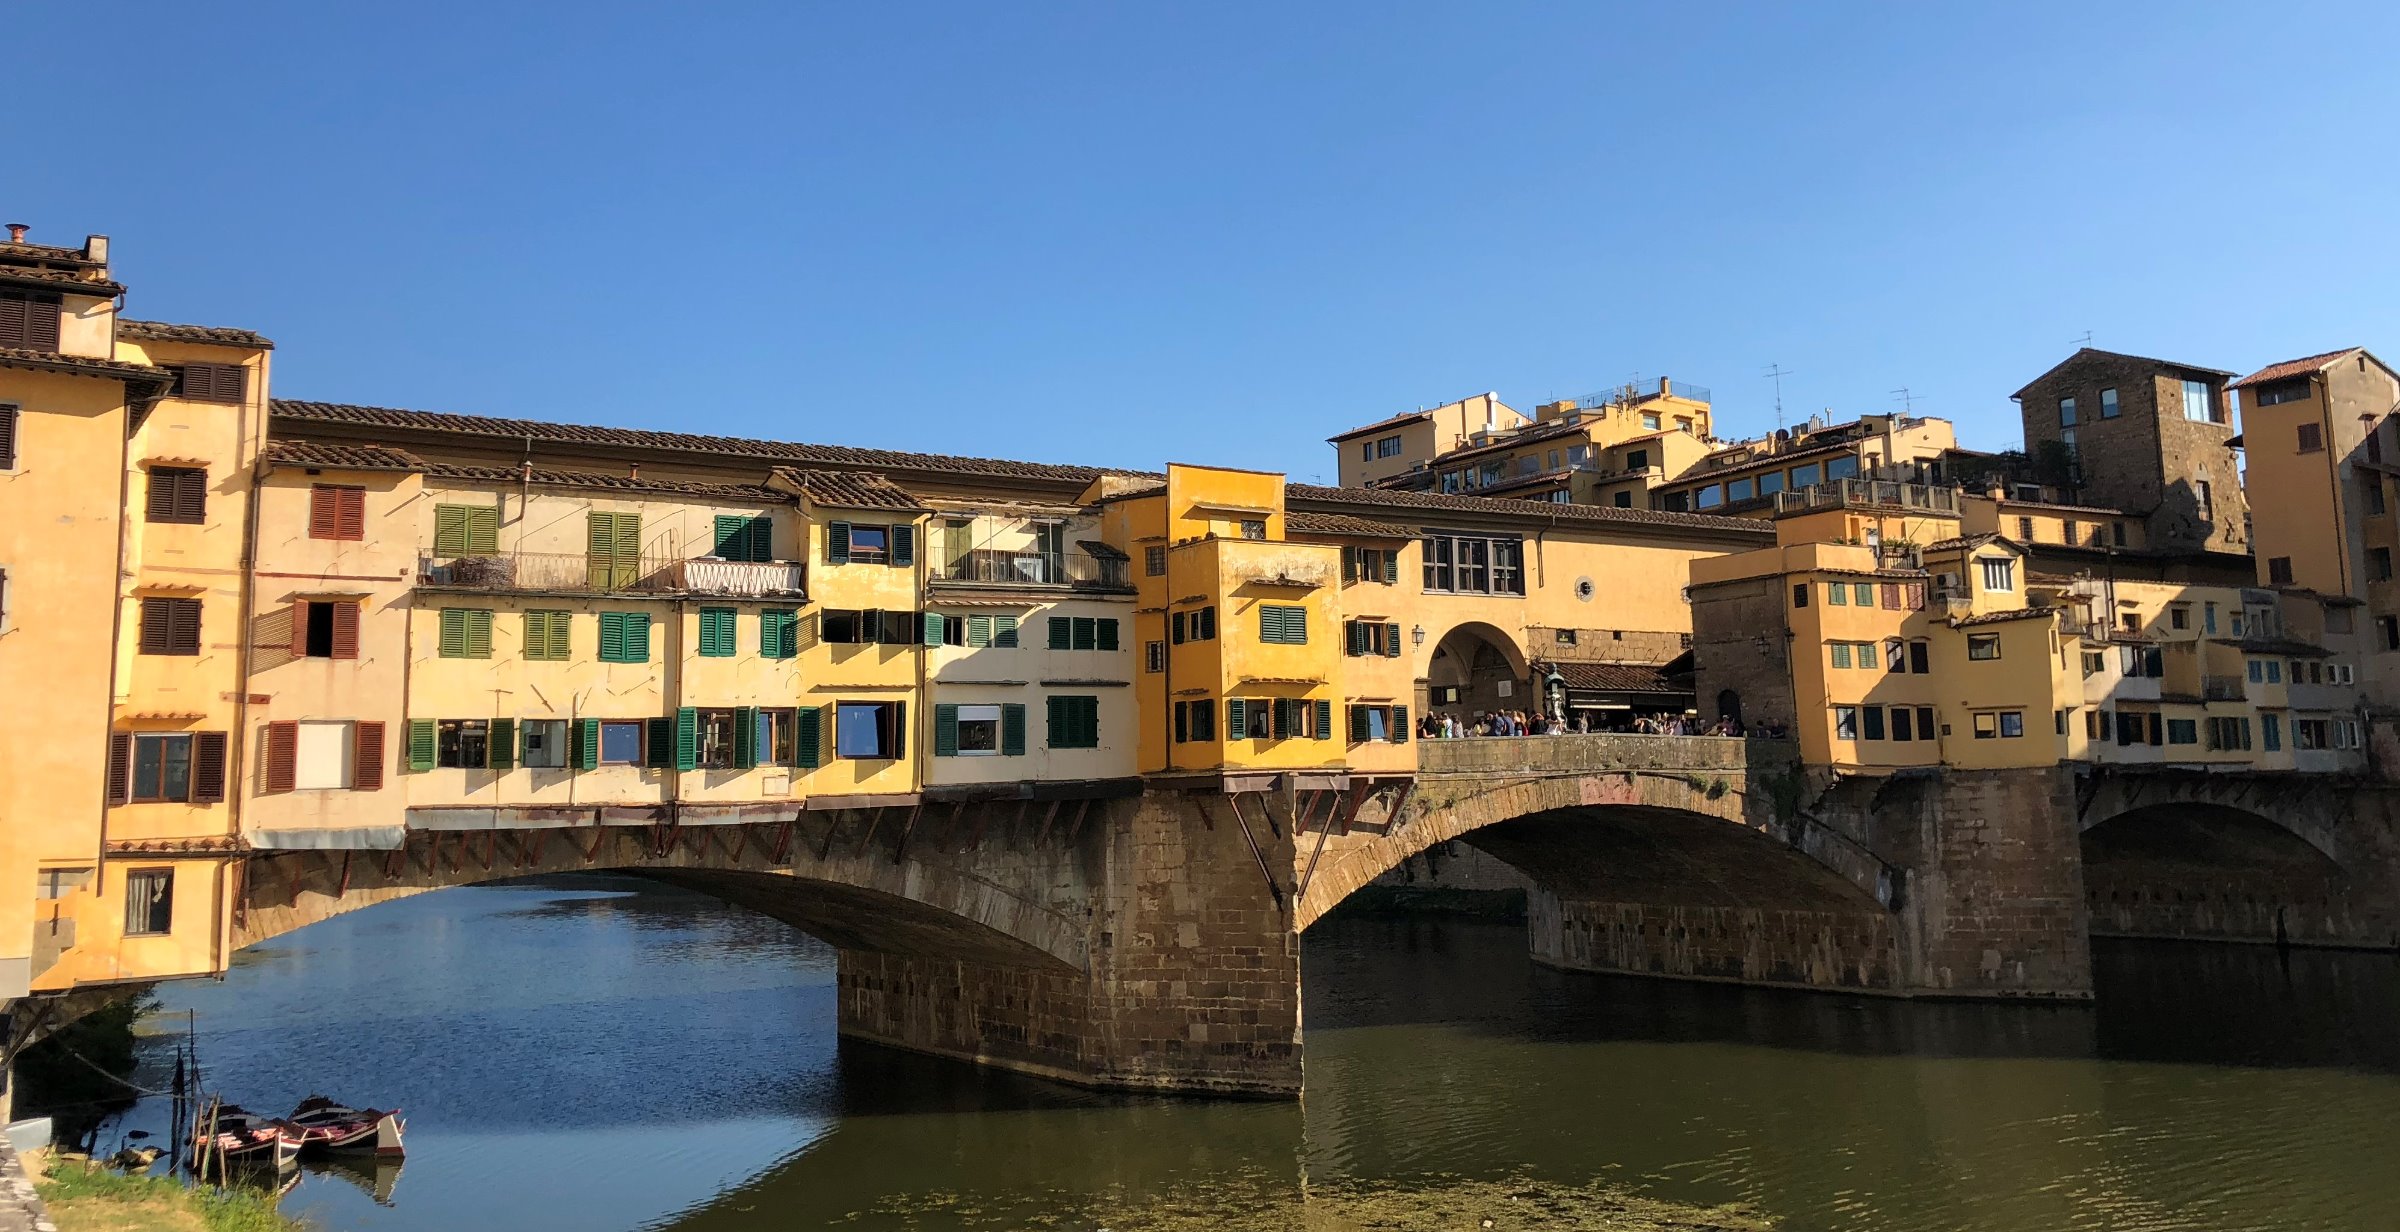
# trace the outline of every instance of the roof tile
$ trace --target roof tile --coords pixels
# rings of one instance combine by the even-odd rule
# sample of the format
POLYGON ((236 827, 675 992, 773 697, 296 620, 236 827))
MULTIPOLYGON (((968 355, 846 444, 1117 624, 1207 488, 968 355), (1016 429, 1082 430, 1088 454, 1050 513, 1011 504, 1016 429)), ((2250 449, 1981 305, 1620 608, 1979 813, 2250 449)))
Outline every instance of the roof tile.
POLYGON ((1418 537, 1416 531, 1394 524, 1340 514, 1308 511, 1287 512, 1285 527, 1287 534, 1407 539, 1418 537))
POLYGON ((121 339, 144 341, 187 341, 272 349, 274 344, 259 334, 245 329, 167 323, 120 318, 116 321, 116 336, 121 339))
POLYGON ((423 460, 404 451, 380 445, 288 440, 271 442, 264 451, 264 458, 270 465, 303 468, 375 471, 416 471, 426 468, 423 460))
POLYGON ((1554 518, 1586 523, 1617 523, 1743 534, 1769 540, 1775 534, 1771 523, 1759 520, 1608 506, 1575 505, 1490 497, 1292 484, 1287 486, 1287 503, 1298 505, 1330 505, 1382 510, 1388 514, 1455 512, 1514 515, 1532 519, 1554 518))
POLYGON ((2241 388, 2256 384, 2276 381, 2317 372, 2336 360, 2358 353, 2363 348, 2351 347, 2335 351, 2273 364, 2230 382, 2227 388, 2241 388))
POLYGON ((1663 676, 1660 665, 1620 664, 1551 661, 1545 665, 1560 676, 1570 689, 1597 691, 1688 694, 1690 690, 1677 687, 1663 676))
POLYGON ((833 507, 921 512, 927 508, 914 495, 882 476, 866 472, 828 471, 780 467, 774 472, 777 477, 803 492, 816 504, 833 507))

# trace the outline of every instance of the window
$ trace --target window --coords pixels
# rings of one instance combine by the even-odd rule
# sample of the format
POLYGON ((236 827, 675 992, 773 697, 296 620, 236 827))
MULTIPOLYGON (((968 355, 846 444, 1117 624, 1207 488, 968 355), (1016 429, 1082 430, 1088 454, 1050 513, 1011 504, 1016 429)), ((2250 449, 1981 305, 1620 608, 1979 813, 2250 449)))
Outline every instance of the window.
POLYGON ((309 537, 316 539, 363 541, 364 507, 364 488, 355 486, 312 484, 309 529, 309 537))
POLYGON ((1967 639, 1967 656, 1970 661, 1992 661, 2001 659, 2001 638, 1995 634, 1971 634, 1967 639))
POLYGON ((1397 584, 1399 577, 1398 550, 1344 547, 1342 551, 1343 578, 1345 582, 1363 581, 1390 584, 1397 584))
POLYGON ((2021 738, 2024 734, 2024 726, 2023 711, 1999 711, 1998 718, 1999 733, 2001 738, 2021 738))
POLYGON ((1215 739, 1215 702, 1207 700, 1176 702, 1174 708, 1174 735, 1177 742, 1209 741, 1215 739))
POLYGON ((790 659, 796 657, 801 644, 800 615, 795 609, 781 608, 771 608, 760 611, 760 655, 769 659, 790 659))
POLYGON ((2323 447, 2321 426, 2314 423, 2303 423, 2298 425, 2296 430, 2297 452, 2307 453, 2320 451, 2323 447))
POLYGON ((726 561, 764 562, 773 561, 772 519, 764 515, 735 515, 721 514, 714 517, 714 540, 710 555, 726 561))
POLYGON ((444 608, 439 611, 438 656, 445 658, 470 658, 487 659, 491 657, 492 610, 487 609, 444 608))
POLYGON ((486 720, 439 720, 436 724, 436 766, 447 768, 486 768, 490 762, 490 722, 486 720))
POLYGON ((1862 607, 1871 607, 1875 605, 1876 599, 1876 586, 1871 583, 1855 583, 1852 588, 1854 605, 1862 607))
POLYGON ((737 609, 725 607, 704 607, 699 610, 699 625, 698 654, 703 657, 733 657, 736 653, 737 609))
POLYGON ((695 712, 694 724, 696 767, 706 769, 732 769, 738 767, 737 750, 743 724, 737 711, 730 709, 702 709, 695 712))
POLYGON ((650 637, 651 615, 645 612, 603 612, 598 614, 599 628, 599 657, 602 662, 647 664, 650 660, 650 637))
POLYGON ((1119 625, 1115 618, 1068 617, 1053 616, 1048 621, 1048 648, 1052 650, 1096 650, 1113 652, 1119 649, 1119 625))
POLYGON ((2078 423, 2076 398, 2068 397, 2059 400, 2058 404, 2059 424, 2065 428, 2072 428, 2078 423))
POLYGON ((2112 387, 2099 391, 2101 419, 2112 419, 2118 417, 2120 410, 2118 391, 2112 387))
POLYGON ((1226 701, 1226 739, 1267 739, 1273 736, 1271 702, 1266 699, 1249 699, 1233 698, 1226 701))
POLYGON ((2377 547, 2369 550, 2368 555, 2370 578, 2375 581, 2389 581, 2393 577, 2391 552, 2389 548, 2377 547))
POLYGON ((2086 679, 2104 670, 2105 660, 2103 652, 2095 651, 2087 651, 2082 653, 2082 674, 2086 679))
POLYGON ((2356 720, 2344 719, 2333 720, 2335 748, 2352 749, 2363 748, 2362 731, 2361 726, 2356 720))
POLYGON ((2293 744, 2295 749, 2305 751, 2323 750, 2330 747, 2330 732, 2328 720, 2321 719, 2297 718, 2292 721, 2293 744))
POLYGON ((1852 653, 1850 643, 1838 641, 1830 644, 1831 667, 1838 669, 1846 669, 1852 666, 1852 653))
MULTIPOLYGON (((292 758, 288 784, 274 784, 296 790, 322 790, 347 789, 353 787, 353 759, 358 749, 355 723, 344 721, 298 721, 293 724, 292 758)), ((271 771, 270 778, 277 777, 278 772, 271 771)))
POLYGON ((1847 606, 1849 590, 1847 583, 1827 583, 1827 604, 1833 606, 1847 606))
POLYGON ((522 742, 521 764, 527 768, 544 769, 564 768, 567 764, 567 721, 560 719, 528 719, 519 721, 518 726, 522 742))
POLYGON ((1378 459, 1398 456, 1403 450, 1402 436, 1394 435, 1375 441, 1374 457, 1378 459))
POLYGON ((2170 605, 2168 609, 2169 621, 2171 628, 2179 630, 2187 629, 2189 625, 2189 605, 2179 603, 2170 605))
POLYGON ((2213 504, 2213 488, 2208 480, 2202 479, 2195 482, 2196 500, 2202 520, 2213 520, 2214 513, 2213 504))
POLYGON ((1695 508, 1703 510, 1718 507, 1724 503, 1724 490, 1721 484, 1711 484, 1698 489, 1695 495, 1695 508))
POLYGON ((186 734, 162 734, 141 733, 131 736, 131 767, 130 802, 184 802, 192 799, 193 736, 186 734))
POLYGON ((1878 706, 1862 707, 1861 715, 1863 739, 1877 741, 1884 739, 1884 709, 1878 706))
POLYGON ((2263 712, 2259 715, 2260 729, 2260 746, 2263 751, 2272 752, 2280 751, 2282 746, 2281 721, 2279 714, 2263 712))
POLYGON ((1896 742, 1907 742, 1915 739, 1912 721, 1912 709, 1904 706, 1895 706, 1890 708, 1891 739, 1896 742))
POLYGON ((1900 639, 1894 638, 1886 640, 1884 648, 1884 663, 1886 671, 1892 673, 1903 673, 1907 672, 1906 643, 1900 639))
POLYGON ((1810 588, 1806 583, 1796 584, 1792 587, 1792 605, 1795 609, 1808 607, 1810 588))
POLYGON ((1853 456, 1842 456, 1828 460, 1825 465, 1827 481, 1853 477, 1857 475, 1859 468, 1859 459, 1853 456))
POLYGON ((1166 571, 1166 548, 1162 546, 1151 546, 1144 549, 1145 576, 1163 576, 1166 571))
POLYGON ((2025 542, 2033 542, 2036 538, 2034 518, 2021 516, 2018 520, 2019 534, 2018 538, 2025 542))
MULTIPOLYGON (((792 708, 765 708, 755 711, 755 724, 753 764, 761 766, 794 766, 800 763, 801 734, 799 718, 801 712, 792 708)), ((813 720, 817 712, 812 709, 808 713, 813 720)), ((816 751, 813 741, 811 751, 816 751)))
POLYGON ((2168 719, 2167 724, 2168 732, 2167 739, 2168 743, 2177 745, 2196 744, 2198 740, 2196 719, 2168 719))
POLYGON ((1425 590, 1455 593, 1523 594, 1522 539, 1448 533, 1428 534, 1423 541, 1423 574, 1425 590))
POLYGON ((1916 707, 1918 738, 1922 740, 1933 740, 1936 736, 1935 709, 1929 705, 1916 707))
POLYGON ((2310 397, 2310 380, 2304 376, 2258 386, 2250 391, 2255 406, 2263 407, 2305 400, 2310 397))
POLYGON ((1625 467, 1629 470, 1647 470, 1651 464, 1647 449, 1634 449, 1627 452, 1625 456, 1625 467))
POLYGON ((842 702, 835 705, 836 755, 841 758, 875 760, 897 760, 905 754, 905 703, 893 702, 866 703, 842 702))
POLYGON ((1286 605, 1260 604, 1258 609, 1260 622, 1259 638, 1262 643, 1299 645, 1307 642, 1306 618, 1308 613, 1304 607, 1286 605))
POLYGON ((2249 721, 2244 717, 2213 717, 2208 720, 2209 727, 2208 744, 2211 749, 2226 750, 2247 750, 2252 747, 2249 721))
POLYGON ((1640 418, 1642 426, 1645 430, 1658 430, 1661 426, 1661 416, 1656 413, 1642 413, 1640 418))
POLYGON ((835 563, 882 563, 888 558, 890 530, 888 526, 849 526, 846 558, 835 563))
POLYGON ((936 727, 936 756, 992 757, 1001 755, 1002 706, 992 705, 937 706, 936 727))
POLYGON ((145 521, 152 523, 201 524, 205 522, 207 472, 200 468, 153 466, 148 470, 145 521))
POLYGON ((434 554, 438 557, 496 554, 498 517, 496 506, 444 505, 435 506, 435 539, 434 554))
POLYGON ((2015 561, 2004 559, 1984 559, 1979 561, 1984 590, 1995 592, 2012 592, 2014 588, 2013 571, 2015 561))
POLYGON ((2388 512, 2385 495, 2380 477, 2369 475, 2363 485, 2363 490, 2368 516, 2384 516, 2388 512))
POLYGON ((162 935, 172 932, 173 869, 142 869, 128 871, 126 875, 126 899, 125 936, 162 935))
POLYGON ((242 365, 193 363, 169 367, 175 378, 170 395, 184 400, 228 404, 238 404, 244 401, 247 391, 246 370, 242 365))
POLYGON ((1854 706, 1835 706, 1834 710, 1835 728, 1835 739, 1856 740, 1858 736, 1858 708, 1854 706))
POLYGON ((1182 612, 1173 613, 1170 618, 1170 640, 1177 645, 1187 641, 1199 641, 1212 640, 1216 635, 1215 607, 1210 606, 1182 612))
POLYGON ((1266 521, 1258 519, 1244 519, 1239 524, 1239 531, 1241 538, 1248 540, 1266 540, 1266 521))
POLYGON ((294 603, 292 611, 294 637, 292 651, 295 657, 354 659, 358 657, 360 604, 352 601, 301 600, 294 603))
POLYGON ((143 597, 141 601, 138 649, 140 654, 190 656, 198 655, 201 623, 201 600, 192 598, 143 597))
POLYGON ((2206 381, 2184 380, 2182 384, 2184 415, 2187 420, 2203 422, 2223 422, 2222 415, 2216 408, 2206 381))
POLYGON ((2379 616, 2376 620, 2381 649, 2388 651, 2400 649, 2400 617, 2388 616, 2379 616))
POLYGON ((2249 682, 2255 684, 2264 683, 2264 672, 2265 664, 2263 660, 2253 658, 2247 661, 2247 673, 2249 682))
POLYGON ((597 763, 603 765, 641 765, 644 761, 644 749, 646 724, 638 721, 604 721, 599 724, 599 748, 597 763))
POLYGON ((1976 739, 1995 739, 1998 732, 1998 716, 1992 712, 1979 712, 1973 715, 1973 734, 1976 739))
POLYGON ((1013 648, 1018 646, 1018 617, 1011 615, 988 616, 976 615, 965 619, 965 645, 975 648, 991 647, 1013 648))
POLYGON ((1727 498, 1729 502, 1740 502, 1752 499, 1754 492, 1754 484, 1751 479, 1745 478, 1730 481, 1727 486, 1727 498))
POLYGON ((1093 696, 1071 696, 1053 695, 1046 698, 1047 718, 1046 741, 1051 749, 1095 749, 1099 747, 1098 698, 1093 696))
POLYGON ((1784 474, 1778 470, 1760 475, 1757 481, 1758 494, 1763 497, 1780 492, 1784 489, 1784 474))
MULTIPOLYGON (((1400 626, 1396 623, 1365 621, 1350 621, 1345 626, 1345 653, 1354 657, 1398 657, 1401 653, 1400 626)), ((1568 635, 1566 644, 1572 644, 1573 630, 1558 630, 1560 634, 1568 635)))
POLYGON ((1908 646, 1910 672, 1917 674, 1929 674, 1929 642, 1922 640, 1912 640, 1908 646))
POLYGON ((0 346, 55 353, 60 349, 62 301, 58 294, 0 290, 0 346))
POLYGON ((1145 642, 1144 652, 1145 673, 1159 673, 1164 671, 1166 659, 1166 642, 1158 640, 1145 642))

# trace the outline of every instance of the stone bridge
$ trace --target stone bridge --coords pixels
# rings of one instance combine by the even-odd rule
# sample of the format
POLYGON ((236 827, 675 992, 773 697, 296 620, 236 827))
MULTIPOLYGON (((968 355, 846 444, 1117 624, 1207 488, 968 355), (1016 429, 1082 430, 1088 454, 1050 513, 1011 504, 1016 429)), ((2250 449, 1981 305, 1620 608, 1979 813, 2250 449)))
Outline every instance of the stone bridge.
POLYGON ((1304 932, 1360 887, 1436 844, 1467 843, 1522 871, 1531 883, 1529 945, 1538 961, 1575 969, 1904 995, 2081 999, 2090 995, 2087 926, 2106 933, 2390 945, 2391 880, 2394 865, 2393 814, 2379 789, 2217 776, 2086 777, 2064 768, 1839 779, 1804 772, 1790 743, 1696 737, 1578 736, 1420 742, 1414 777, 1245 773, 1148 780, 1134 796, 788 811, 710 821, 664 813, 634 825, 617 809, 539 828, 411 829, 397 850, 259 850, 245 864, 233 929, 241 946, 394 897, 545 872, 637 872, 750 907, 820 936, 839 950, 839 1021, 845 1034, 1099 1087, 1289 1098, 1301 1085, 1299 953, 1304 932))

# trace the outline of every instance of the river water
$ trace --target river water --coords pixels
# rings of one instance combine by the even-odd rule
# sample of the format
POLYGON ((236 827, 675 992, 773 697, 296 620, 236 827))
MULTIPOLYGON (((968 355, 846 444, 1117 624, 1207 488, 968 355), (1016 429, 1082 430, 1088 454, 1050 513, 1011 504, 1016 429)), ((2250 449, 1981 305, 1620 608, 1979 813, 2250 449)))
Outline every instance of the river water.
MULTIPOLYGON (((224 982, 167 986, 151 1029, 183 1031, 188 1010, 211 1086, 252 1107, 281 1110, 311 1092, 406 1109, 409 1153, 397 1172, 308 1172, 284 1204, 328 1229, 995 1229, 1708 1228, 1960 1232, 2400 1228, 2400 958, 2155 943, 2101 943, 2094 1007, 1913 1003, 1558 973, 1528 962, 1519 926, 1449 918, 1332 917, 1306 935, 1307 1098, 1298 1105, 1110 1098, 836 1040, 832 951, 778 922, 636 879, 560 878, 531 884, 445 891, 344 916, 246 951, 224 982)), ((159 1086, 171 1049, 151 1040, 141 1079, 159 1086)), ((165 1128, 156 1100, 130 1113, 126 1127, 165 1128)))

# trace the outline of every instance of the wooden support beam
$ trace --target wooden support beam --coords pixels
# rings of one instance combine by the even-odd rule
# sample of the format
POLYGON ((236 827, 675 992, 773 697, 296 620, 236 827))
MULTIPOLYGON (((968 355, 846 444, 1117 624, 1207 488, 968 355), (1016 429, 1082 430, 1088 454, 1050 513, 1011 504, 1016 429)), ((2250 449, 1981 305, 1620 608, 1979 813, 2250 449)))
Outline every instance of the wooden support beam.
POLYGON ((1387 812, 1386 825, 1386 833, 1390 833, 1399 826, 1402 812, 1413 792, 1417 780, 1412 777, 1403 780, 1387 812))
MULTIPOLYGON (((989 808, 985 807, 976 809, 965 851, 979 850, 989 817, 989 808)), ((966 806, 963 801, 953 805, 953 816, 954 820, 965 812, 966 806)))
POLYGON ((875 832, 879 827, 882 813, 887 810, 879 808, 866 809, 868 821, 854 850, 854 854, 864 854, 871 842, 875 832))
POLYGON ((606 839, 607 829, 604 825, 596 823, 591 843, 583 852, 583 863, 588 866, 596 861, 598 851, 606 839))
POLYGON ((336 898, 346 895, 350 882, 352 859, 352 852, 344 850, 336 892, 336 898))
POLYGON ((1367 780, 1361 779, 1355 781, 1347 793, 1343 808, 1335 828, 1342 834, 1347 834, 1366 798, 1369 786, 1367 780))
POLYGON ((1240 806, 1238 793, 1228 793, 1225 798, 1229 808, 1240 827, 1245 841, 1251 850, 1278 910, 1285 910, 1287 906, 1283 891, 1254 835, 1240 806))
POLYGON ((895 849, 895 864, 905 860, 909 843, 923 811, 922 802, 911 806, 895 849))
POLYGON ((786 864, 796 825, 794 819, 787 819, 780 823, 778 836, 770 854, 770 864, 779 866, 786 864))
POLYGON ((1308 863, 1294 892, 1295 904, 1304 903, 1306 892, 1325 846, 1331 835, 1331 828, 1319 828, 1308 863))
MULTIPOLYGON (((1051 800, 1047 804, 1043 817, 1037 832, 1036 845, 1037 850, 1047 848, 1055 821, 1060 811, 1062 802, 1058 800, 1051 800)), ((1022 816, 1022 807, 1019 814, 1022 816)))
POLYGON ((405 870, 408 852, 404 834, 403 844, 387 853, 383 863, 383 873, 386 882, 396 882, 405 870))

